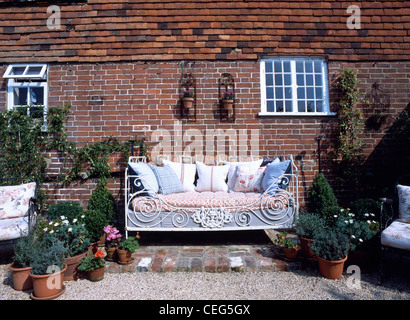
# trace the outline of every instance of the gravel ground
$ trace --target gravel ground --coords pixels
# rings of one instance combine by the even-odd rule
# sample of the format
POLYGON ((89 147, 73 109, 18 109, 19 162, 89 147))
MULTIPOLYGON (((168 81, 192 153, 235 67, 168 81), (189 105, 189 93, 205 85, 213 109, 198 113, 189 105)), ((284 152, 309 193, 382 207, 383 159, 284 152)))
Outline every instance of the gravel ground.
MULTIPOLYGON (((182 272, 160 273, 145 272, 141 273, 106 273, 103 280, 95 283, 84 279, 73 281, 65 282, 66 290, 57 300, 61 300, 165 300, 296 300, 410 300, 410 285, 400 277, 392 277, 381 286, 377 285, 377 274, 362 275, 360 283, 361 288, 355 288, 348 284, 351 278, 345 275, 341 279, 335 280, 324 279, 317 271, 309 270, 304 271, 241 273, 186 273, 182 272)), ((6 265, 0 265, 0 298, 6 300, 30 300, 29 292, 19 292, 12 289, 11 277, 6 265)))

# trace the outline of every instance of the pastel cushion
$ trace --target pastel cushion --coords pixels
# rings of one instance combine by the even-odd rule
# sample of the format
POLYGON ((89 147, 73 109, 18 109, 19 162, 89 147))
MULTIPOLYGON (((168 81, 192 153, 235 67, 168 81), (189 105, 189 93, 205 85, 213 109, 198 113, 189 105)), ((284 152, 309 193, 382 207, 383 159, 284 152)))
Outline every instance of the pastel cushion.
POLYGON ((196 191, 210 191, 214 192, 219 191, 228 191, 228 187, 225 181, 229 171, 230 165, 227 164, 219 166, 208 166, 201 162, 196 161, 196 166, 198 174, 198 179, 196 187, 196 191))
POLYGON ((263 159, 258 160, 249 162, 226 162, 224 163, 229 165, 228 180, 227 184, 228 186, 228 190, 233 190, 235 184, 236 178, 236 170, 239 165, 244 166, 248 166, 252 168, 252 169, 256 169, 260 167, 262 163, 263 159))
POLYGON ((13 186, 4 186, 0 187, 0 219, 10 219, 23 217, 27 215, 30 202, 30 199, 35 196, 35 189, 36 185, 35 181, 30 183, 13 186))
POLYGON ((266 159, 263 159, 263 161, 261 165, 261 167, 264 167, 268 165, 269 164, 274 163, 276 164, 280 162, 280 159, 278 158, 272 159, 268 158, 264 158, 266 159))
POLYGON ((11 240, 19 238, 23 235, 23 236, 27 235, 29 226, 28 223, 28 217, 19 217, 21 218, 16 218, 0 220, 0 241, 7 240, 11 240))
POLYGON ((399 217, 400 221, 410 223, 410 186, 397 185, 397 189, 399 202, 399 217))
POLYGON ((163 167, 159 167, 151 164, 148 164, 151 169, 154 173, 156 177, 158 183, 159 189, 159 193, 165 195, 174 193, 183 192, 185 188, 173 170, 169 165, 164 165, 163 167))
POLYGON ((383 245, 392 247, 400 249, 410 250, 410 224, 408 223, 402 222, 398 220, 394 220, 381 234, 381 242, 383 245))
POLYGON ((169 161, 168 160, 164 160, 162 161, 164 165, 169 165, 176 175, 184 187, 184 191, 195 191, 195 187, 194 185, 196 170, 196 164, 181 163, 169 161))
POLYGON ((255 169, 249 166, 245 166, 239 165, 236 170, 236 177, 235 184, 233 190, 236 192, 262 192, 263 190, 261 184, 263 178, 264 172, 266 167, 260 167, 255 169))
POLYGON ((129 175, 138 175, 140 178, 131 177, 130 180, 132 191, 133 192, 141 191, 145 190, 146 192, 141 193, 141 195, 147 195, 152 196, 159 191, 159 187, 156 176, 148 164, 141 162, 136 163, 134 162, 128 162, 129 175))
POLYGON ((264 191, 268 191, 269 194, 273 194, 277 192, 277 188, 286 189, 287 185, 288 184, 284 183, 280 177, 285 174, 291 173, 291 160, 287 160, 279 163, 272 163, 267 165, 264 176, 262 180, 262 187, 264 191))

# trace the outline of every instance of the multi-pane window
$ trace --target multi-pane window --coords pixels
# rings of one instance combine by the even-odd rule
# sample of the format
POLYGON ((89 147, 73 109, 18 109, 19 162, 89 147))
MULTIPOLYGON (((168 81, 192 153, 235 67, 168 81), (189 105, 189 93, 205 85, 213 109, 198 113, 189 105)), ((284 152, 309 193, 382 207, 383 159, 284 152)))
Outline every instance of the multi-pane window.
POLYGON ((8 79, 8 108, 9 110, 16 107, 30 106, 32 108, 27 108, 28 112, 35 107, 42 107, 46 113, 47 105, 48 88, 47 81, 47 65, 43 64, 35 64, 31 65, 9 65, 2 77, 8 79))
POLYGON ((323 59, 297 58, 273 58, 261 60, 261 101, 262 103, 261 114, 289 115, 293 114, 298 115, 322 115, 329 114, 328 91, 327 70, 326 63, 323 59))

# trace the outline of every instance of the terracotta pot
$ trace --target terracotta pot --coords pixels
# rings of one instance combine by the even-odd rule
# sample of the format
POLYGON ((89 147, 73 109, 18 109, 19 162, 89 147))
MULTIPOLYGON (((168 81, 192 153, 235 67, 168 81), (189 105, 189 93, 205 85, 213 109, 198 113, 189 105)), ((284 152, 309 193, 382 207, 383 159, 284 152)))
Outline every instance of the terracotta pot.
POLYGON ((191 109, 193 106, 194 98, 192 97, 185 97, 181 100, 183 100, 184 108, 189 109, 191 109))
POLYGON ((326 278, 331 279, 338 279, 342 276, 344 267, 344 264, 347 259, 347 255, 344 259, 333 261, 326 260, 322 258, 318 257, 317 256, 319 266, 319 270, 322 275, 326 278))
POLYGON ((90 281, 94 282, 102 280, 104 277, 105 270, 105 266, 102 267, 91 271, 88 271, 88 277, 90 281))
POLYGON ((52 274, 40 275, 35 275, 31 273, 29 274, 32 279, 33 285, 33 296, 36 298, 40 298, 42 299, 47 298, 51 299, 59 295, 63 289, 63 276, 67 266, 65 264, 63 270, 52 274))
POLYGON ((114 248, 106 248, 106 252, 107 254, 105 258, 107 259, 105 260, 111 261, 115 261, 117 258, 117 247, 112 247, 114 248))
POLYGON ((316 257, 309 246, 309 244, 313 242, 313 239, 303 238, 304 237, 299 237, 301 248, 301 250, 304 256, 310 258, 316 259, 316 257))
POLYGON ((67 268, 65 272, 64 273, 64 281, 66 281, 75 280, 80 278, 80 272, 77 272, 77 268, 80 261, 87 253, 88 252, 84 252, 84 253, 77 255, 73 257, 67 257, 65 260, 66 265, 67 263, 67 268))
POLYGON ((224 109, 228 112, 228 117, 231 117, 233 114, 233 101, 234 103, 233 99, 231 100, 223 100, 223 105, 224 109))
POLYGON ((117 249, 117 253, 118 259, 120 263, 126 263, 130 261, 131 259, 131 252, 128 250, 117 249))
POLYGON ((31 290, 33 287, 32 280, 30 276, 31 267, 21 268, 15 268, 13 267, 14 263, 13 261, 13 263, 9 265, 9 269, 12 273, 13 286, 15 290, 22 291, 31 290))
POLYGON ((290 248, 282 247, 284 254, 287 259, 296 259, 298 254, 298 249, 296 248, 290 248))

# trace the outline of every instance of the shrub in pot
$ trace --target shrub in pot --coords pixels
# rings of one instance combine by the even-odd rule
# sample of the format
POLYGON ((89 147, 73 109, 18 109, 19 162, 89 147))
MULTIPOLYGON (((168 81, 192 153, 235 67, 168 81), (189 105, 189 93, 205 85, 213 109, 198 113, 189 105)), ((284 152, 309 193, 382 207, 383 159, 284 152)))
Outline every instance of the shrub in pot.
POLYGON ((119 263, 127 263, 131 261, 131 256, 139 247, 139 243, 137 239, 138 238, 130 237, 121 242, 117 250, 118 257, 119 263))
POLYGON ((329 226, 325 226, 316 231, 314 237, 314 241, 309 245, 313 252, 317 257, 319 265, 319 272, 325 277, 331 279, 337 279, 341 277, 346 259, 350 249, 350 238, 344 233, 342 229, 335 226, 331 227, 329 226))
POLYGON ((22 235, 16 242, 14 247, 14 251, 13 262, 8 266, 12 274, 13 285, 14 289, 20 291, 24 291, 32 289, 32 280, 29 275, 32 268, 31 264, 33 260, 33 254, 36 250, 38 243, 35 239, 33 231, 26 236, 22 235))
POLYGON ((32 269, 29 276, 32 278, 33 286, 33 290, 32 299, 51 299, 60 295, 63 291, 63 275, 66 268, 65 261, 65 256, 67 252, 67 249, 61 241, 54 239, 49 239, 45 238, 36 249, 33 253, 32 269))
POLYGON ((301 249, 304 256, 312 258, 314 257, 314 255, 309 246, 309 245, 313 240, 316 230, 320 229, 324 227, 326 223, 318 214, 310 213, 307 213, 299 215, 296 221, 296 232, 300 239, 301 249))
POLYGON ((83 257, 79 264, 78 269, 83 272, 87 272, 89 280, 94 282, 102 280, 104 276, 105 270, 105 263, 103 259, 105 254, 102 250, 98 250, 95 254, 90 251, 88 251, 87 255, 83 257))
POLYGON ((89 233, 91 242, 95 242, 99 241, 101 237, 105 234, 103 230, 103 228, 109 224, 107 217, 104 212, 97 210, 88 210, 84 213, 85 217, 85 225, 89 233))
POLYGON ((312 186, 308 193, 309 211, 314 213, 321 214, 327 211, 329 207, 337 207, 338 203, 332 188, 322 173, 318 173, 315 177, 313 181, 312 186))

